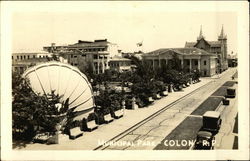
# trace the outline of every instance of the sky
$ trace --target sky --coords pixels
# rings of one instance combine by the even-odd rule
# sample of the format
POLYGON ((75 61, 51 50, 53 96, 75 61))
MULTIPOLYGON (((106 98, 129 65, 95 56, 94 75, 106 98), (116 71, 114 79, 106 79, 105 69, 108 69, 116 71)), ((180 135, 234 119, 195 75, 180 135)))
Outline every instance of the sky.
POLYGON ((16 12, 12 14, 12 43, 13 51, 26 50, 41 50, 43 46, 49 46, 52 42, 58 45, 75 43, 79 40, 85 40, 92 41, 96 39, 108 39, 109 42, 116 43, 123 52, 131 52, 139 50, 135 43, 144 42, 140 50, 147 52, 161 48, 184 47, 186 41, 196 41, 202 24, 202 30, 206 40, 211 41, 216 41, 223 24, 224 28, 224 32, 227 36, 228 40, 228 54, 232 51, 237 52, 237 14, 234 12, 214 12, 176 11, 178 12, 169 11, 167 6, 141 5, 140 4, 135 5, 119 5, 115 7, 114 5, 108 5, 101 7, 97 5, 91 5, 91 9, 86 6, 81 9, 76 11, 72 10, 54 11, 50 7, 48 10, 16 12))

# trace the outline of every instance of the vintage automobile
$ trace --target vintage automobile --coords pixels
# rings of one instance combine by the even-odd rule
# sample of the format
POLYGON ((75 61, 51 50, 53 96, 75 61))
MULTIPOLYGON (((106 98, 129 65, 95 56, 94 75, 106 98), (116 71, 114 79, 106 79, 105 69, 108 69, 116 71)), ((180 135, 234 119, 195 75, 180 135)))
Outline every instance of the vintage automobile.
POLYGON ((227 96, 225 97, 230 98, 235 98, 236 94, 235 89, 234 87, 228 87, 227 90, 227 96))
POLYGON ((214 148, 215 139, 214 135, 210 132, 206 131, 199 131, 196 138, 195 144, 193 149, 196 150, 209 150, 214 148))
POLYGON ((205 131, 210 132, 214 135, 217 134, 221 126, 221 121, 222 123, 220 112, 214 111, 207 111, 203 116, 203 125, 200 130, 201 131, 205 131))

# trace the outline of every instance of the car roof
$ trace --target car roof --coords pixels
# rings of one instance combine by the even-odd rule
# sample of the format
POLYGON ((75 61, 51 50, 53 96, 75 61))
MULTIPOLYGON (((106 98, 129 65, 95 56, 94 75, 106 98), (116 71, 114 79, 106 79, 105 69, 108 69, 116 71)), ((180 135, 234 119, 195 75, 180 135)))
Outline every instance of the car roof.
POLYGON ((197 136, 202 137, 210 138, 212 135, 212 133, 207 131, 199 131, 197 135, 197 136))
POLYGON ((214 111, 208 111, 202 116, 205 117, 211 117, 216 118, 220 117, 220 112, 214 111))

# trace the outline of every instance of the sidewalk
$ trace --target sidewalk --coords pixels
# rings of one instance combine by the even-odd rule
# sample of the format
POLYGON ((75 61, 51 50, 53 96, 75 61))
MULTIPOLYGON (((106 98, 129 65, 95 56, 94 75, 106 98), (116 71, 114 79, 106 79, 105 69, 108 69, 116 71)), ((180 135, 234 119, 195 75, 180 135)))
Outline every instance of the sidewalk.
MULTIPOLYGON (((109 124, 100 125, 97 130, 90 132, 84 132, 83 136, 80 137, 75 140, 69 140, 68 138, 64 138, 59 144, 49 145, 39 144, 37 143, 33 144, 29 144, 23 149, 26 150, 92 150, 98 147, 102 143, 110 140, 143 120, 164 107, 172 103, 178 99, 205 85, 214 80, 207 78, 201 78, 201 82, 192 85, 184 89, 184 91, 169 93, 168 96, 156 101, 151 105, 145 108, 140 108, 136 110, 125 110, 125 115, 121 119, 115 120, 109 124)), ((231 70, 225 71, 230 72, 231 70)))

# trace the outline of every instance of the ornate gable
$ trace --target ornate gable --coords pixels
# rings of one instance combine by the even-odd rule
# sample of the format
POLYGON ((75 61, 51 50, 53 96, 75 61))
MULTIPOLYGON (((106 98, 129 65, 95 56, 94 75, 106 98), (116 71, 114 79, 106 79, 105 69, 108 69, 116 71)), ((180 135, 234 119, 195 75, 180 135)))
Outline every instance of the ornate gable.
POLYGON ((195 43, 194 47, 208 51, 210 50, 210 44, 203 38, 199 40, 198 40, 196 44, 195 43))

